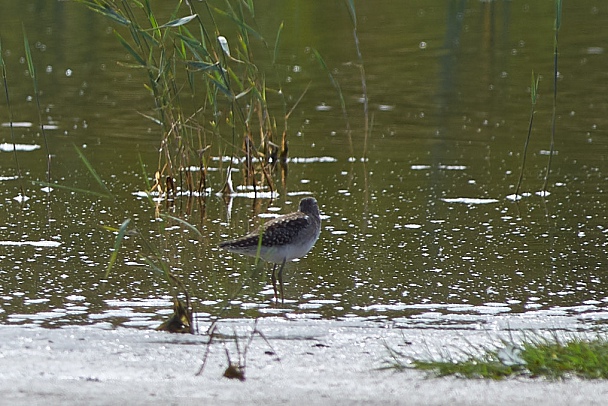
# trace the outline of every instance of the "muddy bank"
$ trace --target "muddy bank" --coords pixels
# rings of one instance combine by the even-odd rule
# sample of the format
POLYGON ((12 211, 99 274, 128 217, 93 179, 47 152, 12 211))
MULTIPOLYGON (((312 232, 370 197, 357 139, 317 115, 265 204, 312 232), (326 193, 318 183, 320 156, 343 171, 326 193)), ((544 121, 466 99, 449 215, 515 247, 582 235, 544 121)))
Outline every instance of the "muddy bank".
MULTIPOLYGON (((392 370, 379 370, 388 358, 387 345, 409 355, 419 355, 465 345, 466 340, 475 343, 488 343, 499 335, 500 331, 405 329, 390 328, 388 324, 311 320, 288 320, 268 317, 257 325, 269 342, 256 335, 248 349, 244 382, 222 378, 227 362, 225 350, 229 350, 233 362, 239 361, 234 338, 225 337, 212 345, 204 374, 197 376, 205 350, 206 336, 179 335, 132 329, 107 330, 89 327, 74 327, 52 330, 31 326, 0 326, 0 403, 15 405, 111 405, 123 403, 131 405, 246 404, 282 405, 286 404, 341 405, 366 404, 399 405, 601 405, 608 396, 608 382, 574 380, 550 382, 544 380, 514 379, 501 382, 447 378, 430 378, 418 371, 396 372, 392 370)), ((227 335, 237 332, 242 349, 253 326, 253 321, 235 320, 222 322, 220 332, 227 335)))

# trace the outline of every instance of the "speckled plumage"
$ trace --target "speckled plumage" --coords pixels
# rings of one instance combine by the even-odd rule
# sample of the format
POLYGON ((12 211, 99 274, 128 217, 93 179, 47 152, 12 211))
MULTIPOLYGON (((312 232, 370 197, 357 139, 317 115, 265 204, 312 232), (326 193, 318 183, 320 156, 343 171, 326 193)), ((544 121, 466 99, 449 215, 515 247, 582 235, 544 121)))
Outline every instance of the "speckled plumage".
MULTIPOLYGON (((242 237, 233 240, 222 242, 219 247, 230 252, 253 256, 259 255, 265 261, 281 265, 278 276, 281 286, 281 293, 283 292, 282 273, 285 262, 291 261, 307 254, 314 245, 320 234, 320 214, 317 202, 314 198, 309 197, 300 200, 299 211, 278 217, 267 222, 254 231, 242 237)), ((271 275, 276 296, 277 291, 275 274, 276 264, 271 275)))

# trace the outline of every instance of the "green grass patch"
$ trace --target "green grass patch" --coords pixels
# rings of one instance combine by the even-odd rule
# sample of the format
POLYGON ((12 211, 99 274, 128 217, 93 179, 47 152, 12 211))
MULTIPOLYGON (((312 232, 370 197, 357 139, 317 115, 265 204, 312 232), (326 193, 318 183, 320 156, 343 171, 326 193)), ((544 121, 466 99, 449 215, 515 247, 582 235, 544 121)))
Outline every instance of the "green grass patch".
POLYGON ((391 358, 388 362, 388 368, 400 369, 416 369, 427 371, 435 376, 455 376, 464 378, 503 379, 509 377, 543 377, 551 379, 561 379, 575 377, 585 379, 608 379, 608 341, 603 337, 588 339, 575 338, 564 340, 554 336, 550 339, 538 337, 527 339, 520 345, 505 342, 496 348, 489 349, 474 345, 468 350, 459 350, 460 354, 448 356, 440 360, 410 359, 389 348, 391 358))

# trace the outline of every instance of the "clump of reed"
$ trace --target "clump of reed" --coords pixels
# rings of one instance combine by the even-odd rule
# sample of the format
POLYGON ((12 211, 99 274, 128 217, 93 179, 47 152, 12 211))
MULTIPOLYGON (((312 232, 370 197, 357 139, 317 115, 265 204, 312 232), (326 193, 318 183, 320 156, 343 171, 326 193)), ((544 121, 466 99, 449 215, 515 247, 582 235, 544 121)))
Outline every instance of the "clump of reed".
POLYGON ((131 62, 120 61, 124 67, 141 70, 146 81, 145 86, 153 97, 153 110, 147 117, 158 125, 160 137, 159 157, 155 177, 154 190, 160 193, 176 192, 175 178, 182 191, 203 193, 208 185, 207 170, 212 154, 221 158, 229 155, 228 166, 239 165, 242 173, 242 182, 255 190, 259 187, 274 188, 271 172, 276 162, 286 162, 287 154, 288 114, 279 79, 274 87, 269 86, 267 76, 254 59, 254 49, 262 49, 275 65, 278 54, 282 25, 278 27, 273 50, 253 26, 255 12, 253 1, 226 1, 224 10, 214 7, 208 2, 197 3, 178 1, 170 16, 159 16, 153 9, 149 0, 134 2, 118 0, 75 0, 104 16, 117 26, 114 34, 130 56, 131 62), (270 110, 268 100, 275 97, 273 105, 283 106, 282 130, 270 110), (216 21, 219 17, 233 23, 234 34, 222 33, 216 21))

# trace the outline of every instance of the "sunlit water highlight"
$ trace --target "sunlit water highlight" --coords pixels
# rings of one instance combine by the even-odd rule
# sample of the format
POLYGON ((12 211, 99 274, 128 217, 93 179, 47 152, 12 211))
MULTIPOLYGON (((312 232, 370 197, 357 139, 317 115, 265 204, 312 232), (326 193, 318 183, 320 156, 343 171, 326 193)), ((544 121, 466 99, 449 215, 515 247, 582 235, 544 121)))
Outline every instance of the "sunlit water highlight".
MULTIPOLYGON (((608 314, 608 217, 608 191, 605 92, 598 88, 608 57, 593 35, 608 24, 602 14, 589 14, 591 3, 569 10, 568 20, 590 27, 562 36, 560 80, 558 135, 548 192, 541 190, 548 157, 548 85, 544 88, 521 189, 515 196, 528 120, 530 71, 552 72, 552 55, 545 52, 553 31, 550 8, 525 12, 514 6, 509 22, 517 29, 489 33, 483 18, 488 2, 470 3, 451 20, 446 9, 421 5, 425 13, 408 13, 405 1, 399 13, 380 5, 360 5, 364 59, 373 116, 370 135, 363 134, 360 70, 353 64, 352 27, 326 27, 310 18, 312 34, 287 32, 298 23, 287 14, 283 62, 291 76, 284 90, 297 97, 306 93, 289 124, 290 155, 285 178, 275 172, 275 190, 240 187, 242 157, 215 156, 207 166, 209 187, 193 194, 180 187, 174 196, 145 190, 159 157, 156 129, 138 115, 151 101, 136 71, 123 69, 124 50, 99 26, 99 48, 76 43, 66 55, 64 38, 80 38, 82 33, 51 16, 37 15, 25 21, 34 40, 46 39, 36 58, 51 58, 47 66, 70 66, 45 72, 43 87, 51 138, 51 181, 61 187, 47 186, 47 156, 30 99, 30 81, 10 83, 15 97, 17 150, 23 183, 18 177, 7 123, 2 122, 0 207, 4 220, 0 227, 0 321, 10 324, 34 324, 53 327, 79 323, 107 329, 119 325, 141 328, 155 328, 172 310, 172 288, 146 264, 150 253, 134 235, 127 235, 113 272, 105 276, 117 229, 127 217, 187 287, 199 322, 219 317, 269 317, 393 322, 397 327, 460 328, 490 328, 498 323, 532 320, 532 325, 584 329, 603 328, 608 314), (322 235, 310 254, 285 268, 286 305, 275 304, 268 265, 217 250, 219 241, 251 230, 267 218, 295 210, 301 196, 316 196, 322 211, 322 235), (343 89, 352 131, 348 133, 334 86, 310 56, 308 47, 320 47, 343 89), (107 199, 69 189, 100 191, 98 183, 73 152, 78 144, 115 196, 107 199), (233 193, 221 193, 229 164, 233 166, 233 193), (203 237, 169 217, 166 213, 194 225, 203 237), (418 27, 419 34, 404 33, 404 27, 418 27), (331 41, 339 31, 345 37, 331 41)), ((283 19, 259 9, 260 27, 276 27, 283 19)), ((80 22, 94 18, 76 4, 60 2, 58 7, 72 7, 80 22)), ((2 42, 16 56, 23 42, 2 42)), ((326 17, 350 23, 346 14, 326 17)), ((7 24, 23 18, 6 14, 7 24)))

